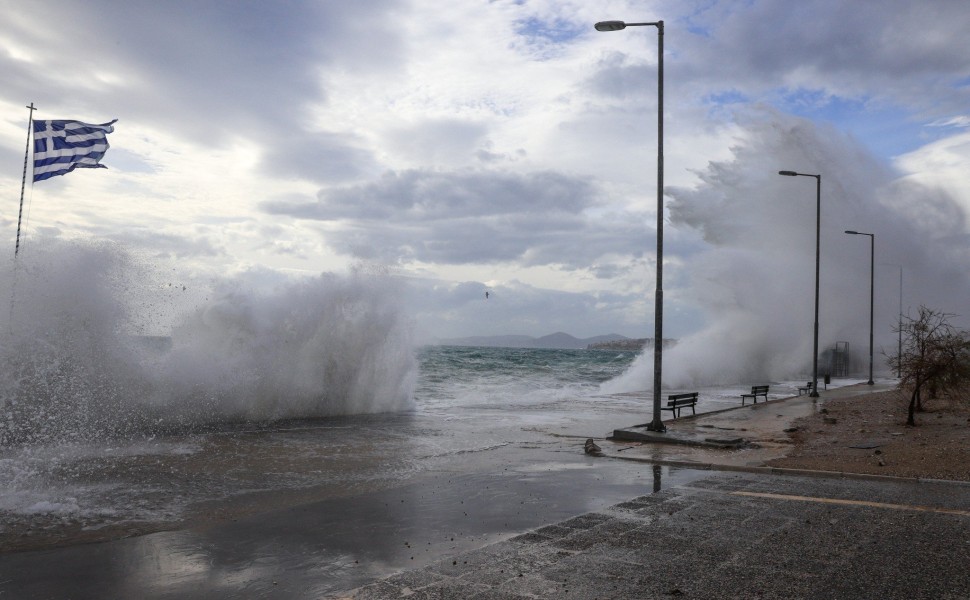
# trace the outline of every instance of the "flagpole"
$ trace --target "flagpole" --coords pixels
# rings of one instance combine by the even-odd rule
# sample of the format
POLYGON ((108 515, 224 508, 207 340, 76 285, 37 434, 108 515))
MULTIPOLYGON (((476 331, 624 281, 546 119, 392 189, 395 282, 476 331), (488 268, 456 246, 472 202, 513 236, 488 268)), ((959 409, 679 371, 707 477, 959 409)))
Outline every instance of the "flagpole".
POLYGON ((36 109, 32 103, 26 107, 30 110, 29 114, 27 134, 27 141, 25 151, 25 155, 22 180, 22 184, 18 217, 18 221, 16 237, 15 254, 15 258, 17 257, 19 250, 21 225, 25 187, 30 142, 30 138, 32 126, 32 113, 36 109))

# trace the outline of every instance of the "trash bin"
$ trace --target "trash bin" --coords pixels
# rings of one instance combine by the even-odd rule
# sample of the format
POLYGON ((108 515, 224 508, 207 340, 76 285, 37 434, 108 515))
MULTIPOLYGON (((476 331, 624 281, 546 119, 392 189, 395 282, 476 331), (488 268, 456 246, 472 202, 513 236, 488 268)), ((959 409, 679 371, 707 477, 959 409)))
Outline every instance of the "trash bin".
POLYGON ((824 376, 824 381, 825 389, 827 389, 827 387, 831 382, 831 375, 827 373, 824 376))

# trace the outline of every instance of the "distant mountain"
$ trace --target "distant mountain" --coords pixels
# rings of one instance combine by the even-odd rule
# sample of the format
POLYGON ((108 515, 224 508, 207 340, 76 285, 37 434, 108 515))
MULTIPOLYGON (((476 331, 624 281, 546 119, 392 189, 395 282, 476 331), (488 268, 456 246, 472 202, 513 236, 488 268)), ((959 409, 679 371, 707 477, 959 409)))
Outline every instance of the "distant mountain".
POLYGON ((652 345, 652 338, 640 338, 638 339, 606 340, 589 344, 586 349, 597 350, 626 351, 639 351, 647 345, 648 343, 652 345))
POLYGON ((522 348, 573 349, 585 349, 591 344, 596 344, 613 341, 631 339, 618 334, 610 334, 581 339, 562 332, 551 334, 537 338, 523 335, 476 336, 461 338, 451 338, 438 340, 438 345, 522 348))
MULTIPOLYGON (((645 347, 654 345, 654 338, 650 338, 610 340, 588 344, 587 349, 596 350, 629 351, 640 351, 645 347)), ((677 339, 664 338, 663 343, 663 348, 671 348, 676 345, 677 339)))

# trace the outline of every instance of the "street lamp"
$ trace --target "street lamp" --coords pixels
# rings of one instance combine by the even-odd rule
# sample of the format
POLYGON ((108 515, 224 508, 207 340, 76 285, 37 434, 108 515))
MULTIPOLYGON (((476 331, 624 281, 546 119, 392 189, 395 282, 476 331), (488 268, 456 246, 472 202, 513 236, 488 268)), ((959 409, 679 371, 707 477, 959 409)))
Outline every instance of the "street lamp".
POLYGON ((778 172, 779 175, 788 176, 798 176, 815 177, 817 185, 817 211, 816 244, 815 287, 815 293, 813 351, 813 379, 812 390, 809 396, 817 398, 819 395, 817 390, 818 378, 818 345, 819 323, 819 277, 820 271, 819 267, 820 263, 820 198, 821 174, 807 174, 784 170, 778 172))
POLYGON ((873 376, 873 324, 874 302, 874 234, 861 232, 846 229, 845 233, 852 235, 861 235, 870 237, 871 255, 870 284, 870 324, 869 347, 869 376, 868 385, 874 385, 873 376))
POLYGON ((661 419, 661 398, 662 354, 663 336, 662 332, 663 312, 662 270, 663 266, 663 176, 664 170, 663 147, 663 52, 664 22, 661 20, 656 22, 628 23, 621 21, 606 21, 595 23, 596 31, 618 31, 627 27, 646 26, 656 26, 658 31, 658 142, 657 165, 657 226, 656 230, 657 242, 655 306, 654 359, 653 390, 653 421, 646 426, 649 431, 664 432, 666 428, 661 419))

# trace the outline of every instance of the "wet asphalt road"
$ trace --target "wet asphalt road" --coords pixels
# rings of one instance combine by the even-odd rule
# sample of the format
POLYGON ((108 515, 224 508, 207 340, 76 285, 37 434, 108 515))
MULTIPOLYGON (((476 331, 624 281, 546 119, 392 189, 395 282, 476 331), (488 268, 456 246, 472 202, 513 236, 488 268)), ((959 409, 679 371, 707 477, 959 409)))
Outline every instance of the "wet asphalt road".
POLYGON ((334 596, 402 570, 424 566, 441 558, 472 550, 581 513, 598 510, 664 486, 705 476, 703 472, 654 468, 647 464, 592 458, 583 454, 573 439, 553 444, 517 444, 498 447, 488 452, 456 455, 396 486, 342 496, 267 511, 233 521, 115 541, 0 555, 0 599, 211 598, 314 598, 334 596))
POLYGON ((0 598, 60 599, 69 598, 306 598, 347 597, 357 587, 356 598, 890 598, 970 599, 970 486, 683 470, 542 450, 529 465, 510 447, 496 454, 495 473, 473 472, 478 459, 431 473, 400 487, 291 507, 200 530, 165 532, 132 539, 0 556, 0 598))

